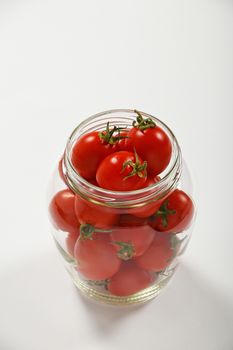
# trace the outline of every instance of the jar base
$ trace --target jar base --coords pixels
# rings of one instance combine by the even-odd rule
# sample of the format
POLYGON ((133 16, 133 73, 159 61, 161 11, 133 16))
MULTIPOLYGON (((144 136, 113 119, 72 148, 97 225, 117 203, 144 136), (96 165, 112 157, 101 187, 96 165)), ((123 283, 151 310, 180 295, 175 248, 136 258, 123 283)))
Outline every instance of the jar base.
POLYGON ((141 291, 131 295, 127 296, 115 296, 92 287, 87 282, 80 279, 76 271, 74 271, 70 266, 66 266, 67 269, 72 278, 74 284, 81 293, 87 297, 102 303, 119 306, 123 306, 136 305, 144 303, 158 296, 162 290, 167 284, 170 280, 175 272, 178 265, 177 265, 173 268, 163 272, 155 283, 149 287, 141 291))

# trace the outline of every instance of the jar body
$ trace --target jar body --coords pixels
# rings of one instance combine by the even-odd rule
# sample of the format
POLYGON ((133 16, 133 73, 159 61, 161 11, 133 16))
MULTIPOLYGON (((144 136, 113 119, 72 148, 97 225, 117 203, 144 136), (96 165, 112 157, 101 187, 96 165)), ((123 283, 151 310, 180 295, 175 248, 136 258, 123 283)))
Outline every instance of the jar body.
POLYGON ((187 166, 182 163, 179 148, 173 156, 173 163, 168 171, 161 175, 161 180, 156 186, 152 186, 146 189, 126 194, 108 191, 104 191, 96 186, 76 176, 70 163, 70 153, 75 140, 80 137, 77 131, 87 132, 86 125, 93 130, 97 130, 111 118, 119 123, 119 115, 121 115, 120 122, 127 126, 131 126, 133 111, 118 110, 116 116, 112 110, 110 115, 106 112, 102 113, 83 123, 84 127, 78 127, 69 140, 67 145, 65 157, 61 159, 52 176, 49 188, 49 213, 51 221, 51 229, 56 245, 64 260, 66 268, 77 288, 86 295, 99 301, 119 305, 142 303, 158 295, 173 275, 178 265, 180 257, 183 253, 190 239, 194 218, 194 206, 188 211, 181 213, 178 222, 174 224, 175 217, 179 212, 167 207, 169 198, 173 198, 173 205, 176 205, 176 194, 185 194, 192 203, 192 184, 187 166), (164 222, 163 208, 170 210, 172 220, 163 226, 164 222))

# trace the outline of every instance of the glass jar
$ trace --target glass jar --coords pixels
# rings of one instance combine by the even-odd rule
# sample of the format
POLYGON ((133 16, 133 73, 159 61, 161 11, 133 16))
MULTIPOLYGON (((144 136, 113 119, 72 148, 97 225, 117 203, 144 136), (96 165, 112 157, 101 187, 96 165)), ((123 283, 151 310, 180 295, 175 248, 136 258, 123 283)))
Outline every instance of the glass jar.
POLYGON ((165 131, 169 138, 172 146, 172 155, 169 163, 165 170, 159 175, 158 181, 148 187, 133 191, 112 191, 98 187, 95 182, 90 183, 78 174, 71 161, 72 148, 77 140, 83 135, 90 132, 104 130, 108 121, 110 127, 117 126, 127 130, 135 119, 135 111, 122 109, 103 112, 86 119, 74 130, 68 140, 64 154, 53 174, 49 189, 49 210, 52 232, 56 245, 64 260, 66 268, 74 283, 81 292, 94 299, 111 304, 124 305, 141 303, 157 296, 173 275, 178 265, 179 258, 183 253, 189 241, 194 217, 194 206, 191 197, 192 184, 187 167, 182 160, 181 150, 174 134, 162 121, 146 113, 140 112, 144 118, 150 118, 161 128, 165 131), (181 209, 183 200, 190 203, 188 207, 181 209), (175 197, 182 196, 180 205, 175 197), (168 223, 166 214, 171 218, 168 223))

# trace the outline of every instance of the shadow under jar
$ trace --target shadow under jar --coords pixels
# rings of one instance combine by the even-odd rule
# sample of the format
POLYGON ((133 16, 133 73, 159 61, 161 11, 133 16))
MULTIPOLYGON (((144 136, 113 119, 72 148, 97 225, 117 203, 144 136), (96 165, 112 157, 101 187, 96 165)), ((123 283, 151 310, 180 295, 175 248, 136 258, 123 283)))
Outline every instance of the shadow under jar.
POLYGON ((168 135, 172 148, 172 153, 170 161, 155 183, 147 187, 132 191, 112 191, 98 187, 95 181, 90 182, 81 177, 72 163, 72 150, 77 141, 84 135, 93 131, 103 131, 109 121, 110 130, 116 125, 126 131, 130 129, 136 116, 136 111, 121 109, 99 113, 83 121, 73 132, 68 140, 64 154, 57 167, 50 182, 49 193, 49 213, 52 225, 52 231, 55 242, 65 262, 66 268, 71 276, 74 283, 81 292, 94 299, 107 303, 119 305, 135 304, 145 302, 157 296, 173 275, 178 265, 179 258, 183 253, 189 240, 194 219, 194 205, 191 198, 192 186, 190 176, 186 165, 182 160, 181 150, 173 133, 162 121, 148 114, 140 112, 144 118, 150 118, 168 135))

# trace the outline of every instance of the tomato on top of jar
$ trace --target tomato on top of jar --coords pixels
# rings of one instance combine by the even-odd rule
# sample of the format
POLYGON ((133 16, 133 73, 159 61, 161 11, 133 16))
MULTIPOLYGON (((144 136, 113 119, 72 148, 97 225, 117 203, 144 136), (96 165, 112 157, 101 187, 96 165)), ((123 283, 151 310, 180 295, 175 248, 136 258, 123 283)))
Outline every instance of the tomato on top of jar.
MULTIPOLYGON (((49 205, 50 218, 55 230, 66 237, 63 244, 57 239, 58 233, 54 233, 58 243, 73 262, 71 269, 74 280, 82 280, 90 289, 99 290, 107 295, 121 297, 131 296, 159 283, 167 271, 175 266, 176 259, 187 243, 188 230, 192 223, 195 211, 193 201, 180 184, 181 169, 182 165, 180 149, 176 140, 169 128, 157 119, 137 110, 122 110, 130 114, 130 118, 114 118, 114 113, 120 113, 121 109, 109 112, 109 119, 105 120, 104 128, 102 118, 100 123, 98 114, 87 122, 87 127, 82 127, 78 137, 73 133, 66 150, 58 165, 58 171, 62 188, 53 195, 49 205), (95 127, 91 124, 96 121, 95 127)), ((108 115, 105 111, 102 116, 108 115)))

